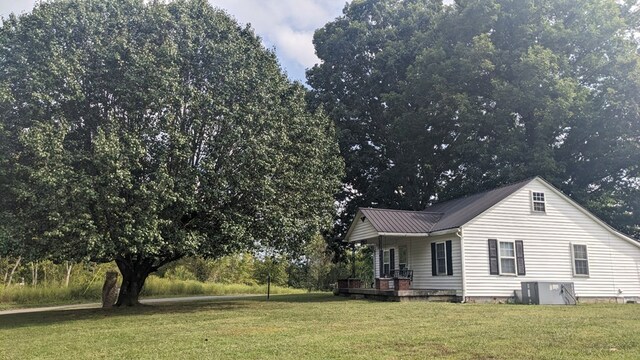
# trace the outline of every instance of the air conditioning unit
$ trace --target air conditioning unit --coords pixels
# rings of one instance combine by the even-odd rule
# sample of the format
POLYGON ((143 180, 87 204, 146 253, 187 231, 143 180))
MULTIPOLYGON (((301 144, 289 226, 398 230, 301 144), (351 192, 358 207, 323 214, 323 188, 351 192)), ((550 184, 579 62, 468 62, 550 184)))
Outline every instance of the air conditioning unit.
POLYGON ((573 282, 542 282, 521 282, 522 303, 527 304, 535 304, 568 305, 576 305, 577 300, 575 294, 573 282))

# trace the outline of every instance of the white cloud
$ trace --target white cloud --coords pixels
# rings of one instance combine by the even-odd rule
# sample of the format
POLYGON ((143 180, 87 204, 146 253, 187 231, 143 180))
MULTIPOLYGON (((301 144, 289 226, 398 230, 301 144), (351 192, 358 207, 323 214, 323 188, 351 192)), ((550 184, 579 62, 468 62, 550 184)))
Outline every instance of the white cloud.
POLYGON ((241 23, 250 23, 267 47, 275 47, 278 57, 291 78, 304 81, 304 70, 311 67, 318 62, 312 42, 314 31, 341 14, 342 9, 347 2, 344 0, 208 0, 215 6, 225 10, 241 23))
POLYGON ((19 15, 24 12, 27 12, 32 10, 37 0, 0 0, 0 16, 5 18, 9 16, 9 14, 14 13, 19 15))
MULTIPOLYGON (((250 23, 257 33, 263 40, 266 47, 276 49, 276 53, 283 67, 288 73, 290 78, 304 81, 304 70, 311 67, 319 61, 316 56, 312 41, 314 31, 341 14, 342 9, 349 0, 209 0, 211 4, 224 10, 235 18, 242 24, 250 23)), ((19 14, 23 12, 30 11, 38 0, 0 0, 0 16, 6 17, 13 12, 19 14)))

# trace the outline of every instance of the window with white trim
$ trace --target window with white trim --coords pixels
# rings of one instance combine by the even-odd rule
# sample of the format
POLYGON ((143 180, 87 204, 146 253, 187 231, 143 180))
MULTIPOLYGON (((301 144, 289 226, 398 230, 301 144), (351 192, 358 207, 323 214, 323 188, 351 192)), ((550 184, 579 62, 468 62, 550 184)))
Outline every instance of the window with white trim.
POLYGON ((381 274, 381 278, 383 276, 386 276, 390 274, 390 251, 388 250, 384 250, 383 253, 383 274, 381 274))
POLYGON ((446 275, 447 273, 446 246, 445 242, 439 242, 441 243, 436 243, 436 265, 437 275, 446 275))
POLYGON ((515 249, 514 242, 507 242, 499 241, 499 256, 500 270, 500 274, 516 275, 516 262, 515 249))
POLYGON ((398 266, 400 270, 403 270, 408 268, 408 251, 407 246, 399 246, 398 249, 398 266))
POLYGON ((532 208, 533 212, 540 213, 545 213, 546 211, 545 194, 542 192, 532 192, 532 208))
POLYGON ((573 264, 574 276, 589 276, 589 267, 588 258, 587 245, 581 244, 572 244, 572 250, 573 264))

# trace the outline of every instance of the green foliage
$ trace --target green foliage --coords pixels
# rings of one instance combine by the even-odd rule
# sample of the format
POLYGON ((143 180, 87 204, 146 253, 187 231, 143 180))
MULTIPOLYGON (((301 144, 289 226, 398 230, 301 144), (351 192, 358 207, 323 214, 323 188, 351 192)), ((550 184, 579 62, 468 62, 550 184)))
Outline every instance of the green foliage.
POLYGON ((321 229, 330 226, 334 210, 333 195, 339 184, 341 164, 331 122, 321 111, 306 112, 304 87, 288 82, 271 51, 266 50, 250 28, 242 28, 224 12, 212 8, 205 0, 154 2, 138 0, 63 0, 39 3, 31 13, 7 18, 0 29, 0 159, 2 163, 0 213, 12 218, 11 231, 19 245, 8 250, 34 259, 115 261, 128 282, 126 288, 135 293, 148 274, 174 259, 195 255, 216 258, 241 250, 264 247, 291 254, 299 253, 306 240, 321 229))
POLYGON ((365 0, 353 2, 345 7, 343 15, 316 32, 314 41, 321 63, 308 72, 308 80, 314 91, 308 96, 315 105, 322 105, 337 125, 341 150, 347 165, 345 190, 339 199, 346 208, 338 225, 339 235, 343 233, 359 205, 421 210, 432 203, 537 175, 541 175, 618 228, 638 236, 640 184, 640 65, 638 51, 638 7, 636 1, 592 0, 578 2, 567 0, 505 0, 457 1, 452 6, 443 6, 440 0, 365 0))
POLYGON ((333 268, 338 266, 332 262, 331 256, 327 251, 326 241, 321 236, 316 236, 307 246, 307 250, 305 254, 306 262, 305 264, 306 276, 304 287, 310 290, 326 290, 331 288, 331 284, 335 283, 337 279, 332 278, 331 274, 333 268))
POLYGON ((225 256, 219 259, 206 259, 199 257, 188 257, 172 263, 160 269, 158 274, 163 277, 185 280, 197 280, 203 282, 212 282, 230 284, 237 284, 256 285, 256 280, 254 277, 254 266, 256 259, 251 255, 247 253, 243 253, 225 256))
POLYGON ((333 255, 327 245, 327 241, 321 236, 316 236, 307 244, 304 257, 298 262, 291 262, 288 269, 289 286, 300 288, 305 288, 311 291, 318 290, 325 291, 332 290, 338 280, 355 276, 364 282, 369 284, 373 283, 373 258, 372 250, 367 247, 358 247, 354 253, 351 249, 342 261, 338 262, 333 262, 333 255))
POLYGON ((172 267, 165 272, 164 273, 163 277, 168 279, 175 280, 197 280, 197 276, 192 272, 184 265, 178 265, 172 267))
POLYGON ((269 275, 271 278, 271 283, 282 286, 286 286, 288 283, 288 263, 284 261, 275 260, 271 258, 264 259, 266 260, 256 262, 254 265, 254 277, 259 284, 267 284, 267 280, 269 275))

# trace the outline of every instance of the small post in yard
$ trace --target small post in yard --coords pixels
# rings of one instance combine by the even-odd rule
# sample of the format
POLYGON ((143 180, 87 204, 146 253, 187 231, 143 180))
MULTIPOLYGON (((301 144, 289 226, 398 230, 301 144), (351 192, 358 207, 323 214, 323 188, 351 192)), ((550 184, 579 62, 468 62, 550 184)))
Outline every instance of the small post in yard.
POLYGON ((351 278, 355 278, 356 276, 356 263, 355 265, 356 259, 356 248, 355 244, 356 243, 352 244, 352 255, 351 274, 351 278))
POLYGON ((271 279, 270 270, 269 268, 267 279, 267 300, 271 299, 270 298, 270 285, 271 279))

